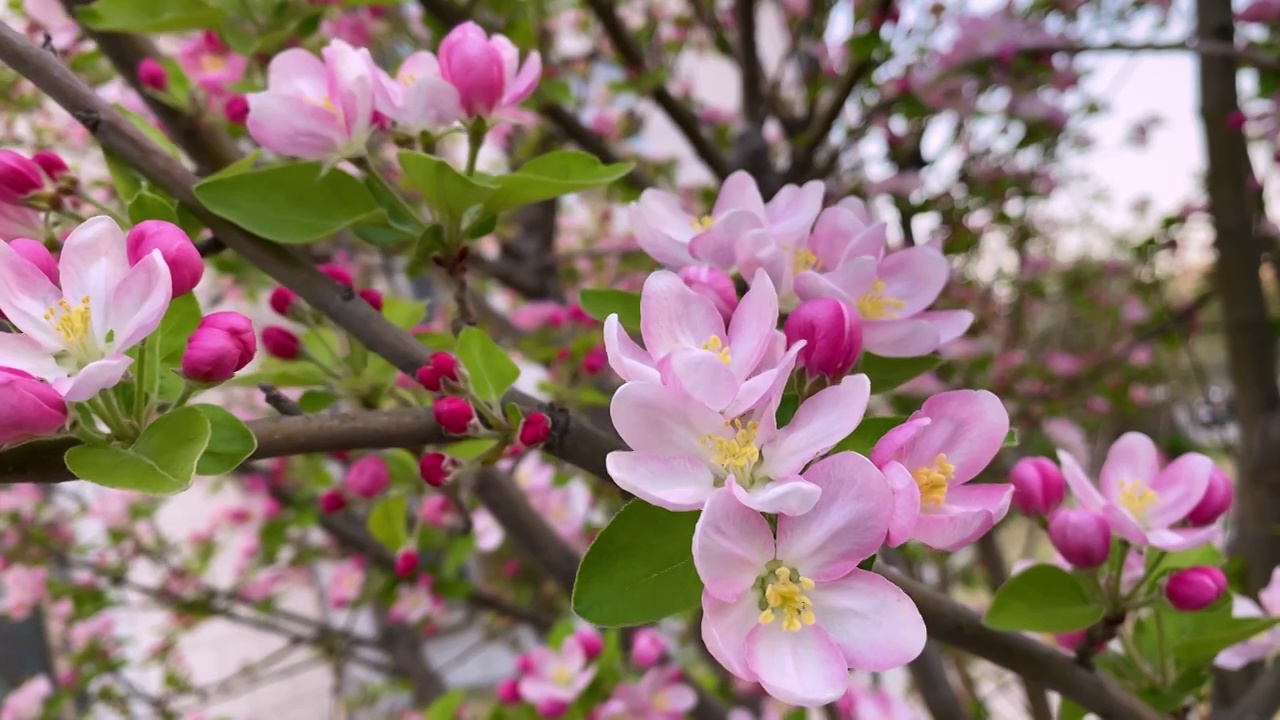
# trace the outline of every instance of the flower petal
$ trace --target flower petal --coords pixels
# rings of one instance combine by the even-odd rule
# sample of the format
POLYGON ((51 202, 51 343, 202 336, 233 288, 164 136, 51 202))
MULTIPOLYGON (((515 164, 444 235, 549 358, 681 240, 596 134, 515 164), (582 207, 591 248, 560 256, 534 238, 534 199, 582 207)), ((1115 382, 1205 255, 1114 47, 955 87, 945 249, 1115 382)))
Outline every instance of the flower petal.
POLYGON ((1076 459, 1071 454, 1064 450, 1058 450, 1057 453, 1066 484, 1075 498, 1082 508, 1097 512, 1101 512, 1108 502, 1090 480, 1076 459))
POLYGON ((802 515, 809 512, 818 501, 821 491, 818 487, 798 476, 776 478, 761 488, 748 490, 732 479, 727 484, 733 494, 743 505, 759 512, 789 516, 802 515))
POLYGON ((827 631, 840 649, 849 668, 862 671, 880 672, 903 666, 916 658, 923 650, 926 640, 926 628, 917 607, 903 591, 885 578, 871 572, 856 569, 842 578, 832 582, 820 583, 809 593, 819 625, 827 631))
POLYGON ((941 342, 940 334, 933 325, 925 321, 913 319, 883 321, 865 321, 863 327, 864 350, 883 357, 899 358, 906 357, 916 357, 926 355, 937 349, 941 342))
POLYGON ((1138 547, 1145 547, 1149 542, 1146 531, 1133 515, 1121 506, 1109 503, 1103 507, 1101 511, 1113 532, 1119 535, 1138 547))
POLYGON ((694 564, 707 592, 718 599, 731 602, 748 592, 775 555, 773 533, 768 523, 760 513, 741 504, 726 487, 712 493, 697 523, 692 545, 694 564))
POLYGON ((920 312, 911 319, 929 323, 939 335, 939 345, 942 346, 964 335, 975 320, 973 313, 966 310, 933 310, 920 312))
POLYGON ((287 93, 314 100, 322 100, 327 94, 327 72, 324 62, 310 52, 300 48, 289 48, 273 56, 268 66, 267 86, 272 93, 287 93))
POLYGON ((747 635, 759 625, 758 619, 760 612, 758 605, 759 597, 749 593, 730 603, 719 600, 704 590, 702 598, 703 617, 701 627, 704 644, 711 655, 732 674, 741 679, 750 682, 757 680, 756 674, 748 665, 746 654, 747 635))
POLYGON ((163 318, 171 301, 172 285, 168 266, 158 249, 152 251, 135 265, 114 288, 106 308, 108 313, 106 327, 115 333, 112 342, 103 345, 119 351, 125 350, 136 344, 156 330, 163 318))
POLYGON ((913 538, 930 547, 941 550, 952 551, 967 547, 991 529, 995 522, 991 511, 979 508, 970 508, 951 505, 945 505, 938 510, 922 511, 919 515, 913 538))
POLYGON ((1154 547, 1170 552, 1177 552, 1205 545, 1217 543, 1222 537, 1221 526, 1213 525, 1201 528, 1159 529, 1150 530, 1146 534, 1147 540, 1154 547))
POLYGON ((52 383, 55 390, 59 391, 67 402, 81 402, 89 400, 103 390, 113 387, 123 379, 133 361, 127 356, 118 353, 90 363, 72 377, 56 379, 52 383))
POLYGON ((649 354, 634 341, 622 326, 616 314, 612 314, 604 321, 603 336, 607 356, 611 368, 625 381, 660 382, 660 376, 649 354))
POLYGON ((762 237, 769 238, 760 232, 764 230, 763 219, 749 211, 733 210, 722 215, 716 214, 714 222, 710 227, 694 236, 690 241, 688 247, 690 255, 697 260, 726 270, 735 266, 739 252, 739 244, 742 239, 750 236, 753 240, 762 237))
POLYGON ((1126 432, 1111 445, 1100 473, 1100 488, 1103 496, 1114 502, 1121 494, 1120 482, 1137 482, 1149 486, 1159 473, 1160 466, 1157 449, 1153 441, 1146 435, 1136 432, 1126 432))
POLYGON ((922 467, 932 467, 938 455, 945 454, 948 462, 955 468, 952 486, 965 483, 974 477, 988 465, 1002 447, 1009 428, 1008 414, 998 397, 985 390, 957 390, 937 394, 926 400, 921 409, 910 417, 930 417, 933 422, 917 434, 905 447, 902 454, 902 463, 910 472, 922 467))
POLYGON ((270 91, 246 95, 250 110, 245 124, 252 138, 267 149, 279 155, 311 160, 328 160, 340 152, 348 139, 339 119, 323 107, 296 96, 270 91))
POLYGON ((949 263, 944 255, 936 249, 925 246, 908 247, 887 256, 877 265, 877 276, 885 285, 884 295, 902 300, 906 304, 896 311, 899 318, 908 318, 926 309, 935 301, 947 282, 950 272, 949 263))
POLYGON ((800 516, 777 518, 777 554, 779 559, 819 583, 842 577, 877 550, 886 537, 893 511, 893 493, 883 474, 867 458, 852 452, 840 452, 816 463, 802 476, 821 490, 821 497, 812 510, 800 516))
POLYGON ((651 383, 626 383, 614 393, 610 408, 612 420, 619 435, 634 450, 672 455, 688 455, 709 460, 711 453, 702 442, 709 434, 724 437, 731 436, 720 414, 674 389, 651 383))
POLYGON ((907 470, 898 462, 887 462, 881 469, 893 493, 893 507, 886 542, 890 547, 896 547, 904 543, 912 536, 920 514, 920 497, 919 486, 907 470))
POLYGON ((632 231, 639 246, 657 262, 670 267, 679 268, 696 263, 689 252, 689 241, 694 236, 693 218, 681 208, 679 199, 673 194, 649 188, 642 193, 639 200, 629 208, 628 216, 632 231))
POLYGON ((704 405, 718 412, 723 411, 735 398, 739 390, 739 382, 730 368, 715 353, 699 349, 677 349, 663 359, 659 364, 660 377, 663 385, 680 390, 704 405))
POLYGON ((911 419, 889 430, 878 440, 871 453, 871 459, 879 468, 895 459, 904 446, 933 421, 929 417, 913 417, 911 419))
POLYGON ((804 707, 816 707, 835 702, 847 692, 849 683, 847 666, 843 654, 837 644, 821 626, 803 626, 800 630, 792 632, 784 630, 780 621, 776 620, 771 623, 754 627, 746 637, 746 662, 761 684, 770 695, 786 703, 804 707))
POLYGON ((688 288, 676 274, 669 271, 659 271, 650 275, 643 287, 641 299, 641 334, 646 348, 653 358, 658 359, 678 348, 700 348, 713 337, 724 341, 726 337, 723 317, 708 298, 688 288))
POLYGON ((748 292, 744 294, 730 321, 727 333, 731 354, 729 366, 739 379, 745 379, 753 373, 769 348, 769 344, 777 330, 779 309, 777 293, 767 273, 760 269, 755 274, 748 292))
POLYGON ((1199 453, 1187 453, 1177 458, 1159 472, 1149 486, 1158 496, 1158 501, 1147 510, 1146 521, 1150 528, 1168 527, 1183 520, 1202 499, 1208 487, 1210 475, 1213 469, 1213 460, 1199 453))
POLYGON ((51 382, 59 378, 63 378, 68 374, 56 362, 48 349, 44 347, 34 338, 28 334, 0 333, 0 366, 20 370, 38 378, 51 382))
MULTIPOLYGON (((764 410, 765 421, 760 424, 767 429, 767 436, 772 434, 776 428, 776 411, 791 375, 799 352, 803 347, 801 342, 785 352, 777 366, 759 373, 742 384, 734 401, 724 410, 725 418, 734 418, 758 406, 769 408, 764 410)), ((766 434, 763 430, 761 436, 766 434)))
POLYGON ((794 291, 801 300, 806 300, 827 297, 841 300, 854 307, 861 296, 871 289, 875 280, 876 260, 871 257, 857 257, 825 273, 808 270, 798 273, 793 282, 794 291))
POLYGON ((26 334, 32 342, 47 349, 45 353, 64 347, 64 339, 55 331, 51 322, 45 319, 45 314, 63 298, 63 294, 38 267, 21 256, 5 242, 0 242, 0 312, 19 330, 26 334))
POLYGON ((742 170, 738 170, 729 175, 723 182, 712 213, 716 218, 733 210, 741 210, 746 211, 762 219, 767 217, 765 204, 754 179, 750 174, 742 170))
POLYGON ((701 509, 714 490, 715 477, 704 461, 688 455, 666 455, 650 452, 613 451, 606 458, 607 472, 620 488, 653 505, 677 512, 701 509))
POLYGON ((778 477, 797 473, 815 458, 830 449, 850 434, 862 420, 870 395, 870 383, 866 375, 859 374, 844 378, 840 384, 823 389, 803 402, 799 407, 790 423, 780 429, 775 437, 762 448, 764 459, 759 471, 767 477, 778 477))

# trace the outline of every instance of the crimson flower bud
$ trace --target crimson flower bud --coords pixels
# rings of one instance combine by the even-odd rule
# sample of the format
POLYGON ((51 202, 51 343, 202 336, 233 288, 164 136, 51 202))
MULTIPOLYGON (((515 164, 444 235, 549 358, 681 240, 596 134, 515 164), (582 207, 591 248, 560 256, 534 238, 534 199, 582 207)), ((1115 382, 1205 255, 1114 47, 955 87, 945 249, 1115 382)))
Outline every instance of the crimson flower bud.
POLYGON ((1230 129, 1237 132, 1243 129, 1247 122, 1247 117, 1244 112, 1237 108, 1230 111, 1227 117, 1227 124, 1230 129))
POLYGON ((319 498, 319 505, 320 509, 323 514, 333 514, 339 512, 345 508, 347 504, 347 500, 341 491, 337 489, 330 489, 323 492, 319 498))
POLYGON ((1195 526, 1207 526, 1213 523, 1231 507, 1234 499, 1234 490, 1230 479, 1219 469, 1215 466, 1210 475, 1209 483, 1202 498, 1186 517, 1188 524, 1195 526))
POLYGON ((20 256, 35 265, 53 284, 59 284, 59 273, 56 259, 44 244, 38 241, 26 238, 18 238, 9 242, 9 246, 20 256))
POLYGON ((167 71, 158 61, 151 57, 147 57, 140 61, 137 67, 137 74, 138 80, 144 87, 158 91, 163 91, 167 89, 169 82, 167 71))
POLYGON ((803 339, 807 343, 798 355, 797 366, 805 369, 810 378, 821 376, 833 381, 845 377, 856 363, 862 348, 862 326, 858 313, 842 301, 832 298, 820 298, 804 302, 789 315, 784 324, 784 332, 789 347, 803 339))
POLYGON ((234 95, 226 101, 223 110, 225 118, 230 122, 236 124, 245 124, 249 113, 249 105, 247 99, 244 95, 234 95))
POLYGON ((1218 568, 1210 566, 1198 566, 1176 571, 1170 575, 1165 585, 1165 596, 1173 607, 1182 611, 1196 611, 1204 609, 1218 600, 1226 591, 1228 584, 1225 574, 1218 568))
POLYGON ((538 412, 533 412, 525 418, 519 429, 518 438, 520 444, 526 447, 534 447, 542 443, 549 437, 551 430, 550 418, 544 413, 538 412))
POLYGON ((126 239, 128 260, 134 266, 154 250, 159 251, 170 272, 172 287, 172 296, 176 298, 194 289, 204 273, 204 263, 196 247, 185 232, 174 224, 160 220, 148 220, 137 224, 130 231, 126 239))
POLYGON ((5 411, 0 416, 0 445, 7 445, 38 437, 55 434, 66 425, 68 414, 67 406, 61 395, 48 384, 23 371, 0 366, 0 401, 5 411))
POLYGON ((1085 509, 1063 508, 1056 511, 1049 517, 1048 532, 1051 542, 1057 550, 1073 567, 1081 569, 1091 569, 1102 565, 1108 558, 1111 548, 1111 531, 1106 519, 1099 513, 1085 509))
POLYGON ((588 661, 592 661, 600 655, 604 647, 604 642, 600 633, 593 628, 586 627, 578 629, 574 632, 573 637, 582 649, 588 661))
POLYGON ((364 288, 357 293, 360 298, 364 300, 377 311, 381 312, 383 305, 383 298, 381 293, 377 290, 373 288, 364 288))
POLYGON ((508 678, 502 681, 496 686, 496 695, 499 702, 504 705, 511 706, 519 704, 522 700, 518 687, 518 680, 508 678))
POLYGON ((269 296, 268 302, 273 311, 282 316, 289 317, 290 310, 298 300, 297 294, 285 287, 281 286, 273 289, 269 296))
POLYGON ((184 376, 192 380, 207 383, 225 382, 252 360, 256 351, 256 342, 251 322, 243 315, 233 312, 221 312, 205 317, 190 338, 180 362, 184 376))
POLYGON ((535 710, 540 717, 552 720, 562 717, 567 711, 569 707, 567 702, 558 698, 548 698, 538 702, 535 706, 535 710))
POLYGON ((679 271, 679 277, 688 288, 712 301, 727 323, 731 318, 739 302, 736 288, 733 279, 721 269, 709 266, 689 266, 679 271))
POLYGON ((581 368, 584 373, 588 375, 595 375, 601 372, 607 364, 607 353, 603 348, 595 347, 588 350, 584 355, 581 364, 581 368))
POLYGON ((69 167, 63 158, 55 152, 47 150, 36 151, 31 157, 31 160, 41 168, 46 175, 52 179, 56 180, 68 171, 69 167))
POLYGON ((1048 515, 1060 505, 1065 496, 1065 481, 1060 469, 1047 457, 1028 457, 1020 460, 1014 465, 1010 473, 1010 481, 1014 488, 1012 503, 1023 515, 1036 516, 1048 515))
POLYGON ((438 399, 434 404, 433 411, 435 419, 447 432, 457 435, 466 434, 475 416, 474 410, 469 401, 464 398, 455 396, 447 396, 438 399))
POLYGON ((404 579, 410 578, 417 572, 419 565, 419 554, 415 550, 408 548, 404 548, 398 553, 395 559, 394 571, 397 577, 404 579))
POLYGON ((15 204, 43 188, 45 181, 40 166, 30 159, 12 150, 0 150, 0 203, 15 204))
POLYGON ((298 358, 301 353, 301 344, 298 336, 288 329, 278 326, 268 326, 262 330, 263 345, 269 355, 284 360, 293 360, 298 358))
POLYGON ((430 359, 431 367, 434 369, 441 379, 446 379, 458 382, 460 379, 459 372, 459 362, 455 356, 446 352, 441 351, 433 353, 430 359))
POLYGON ((352 287, 354 283, 352 274, 344 268, 335 264, 330 263, 319 266, 319 270, 340 284, 348 287, 352 287))
POLYGON ((457 460, 442 453, 434 452, 422 455, 419 465, 420 475, 425 483, 433 487, 441 487, 451 478, 458 466, 457 460))
POLYGON ((642 628, 634 634, 630 655, 632 663, 642 669, 648 669, 658 664, 667 650, 668 646, 666 641, 659 632, 651 628, 642 628))
POLYGON ((243 368, 252 360, 256 353, 257 345, 252 323, 245 315, 232 311, 222 311, 213 313, 203 318, 197 329, 217 330, 229 335, 235 347, 235 371, 243 368))
POLYGON ((388 486, 390 481, 389 470, 385 461, 379 455, 370 455, 362 458, 351 465, 345 477, 345 486, 357 496, 367 499, 373 499, 382 493, 388 486))

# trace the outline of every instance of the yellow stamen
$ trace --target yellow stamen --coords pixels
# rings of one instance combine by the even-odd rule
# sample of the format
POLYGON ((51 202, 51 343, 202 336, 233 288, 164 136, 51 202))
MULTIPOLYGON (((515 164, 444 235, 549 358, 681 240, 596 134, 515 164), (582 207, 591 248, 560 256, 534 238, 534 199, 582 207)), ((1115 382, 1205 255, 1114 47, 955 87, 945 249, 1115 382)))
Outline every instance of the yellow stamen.
POLYGON ((940 454, 936 457, 933 466, 923 466, 915 470, 912 475, 919 486, 922 506, 927 506, 935 508, 940 507, 945 501, 949 483, 954 477, 955 467, 948 462, 946 454, 940 454))
POLYGON ((692 229, 698 232, 704 232, 709 229, 714 223, 714 218, 710 215, 705 215, 691 220, 691 225, 692 229))
POLYGON ((812 251, 806 248, 801 247, 795 249, 792 256, 792 265, 794 273, 798 273, 808 270, 822 270, 822 263, 812 251))
POLYGON ((200 65, 203 72, 208 73, 216 73, 224 71, 227 64, 227 60, 225 56, 216 54, 203 54, 200 59, 200 65))
POLYGON ((720 337, 712 335, 703 343, 702 349, 715 353, 720 360, 726 365, 731 364, 731 353, 729 348, 724 345, 720 337))
POLYGON ((782 630, 789 632, 797 632, 805 625, 814 625, 816 621, 811 602, 802 592, 814 589, 814 583, 810 578, 799 576, 798 582, 792 582, 790 568, 780 567, 773 573, 776 579, 768 583, 764 591, 764 599, 767 605, 758 618, 760 624, 771 624, 776 616, 775 609, 782 613, 782 630))
POLYGON ((856 302, 858 312, 864 320, 891 320, 897 318, 897 312, 906 306, 906 302, 901 299, 885 294, 887 286, 882 280, 876 279, 871 290, 863 294, 856 302))
POLYGON ((735 430, 734 437, 730 438, 708 435, 702 439, 702 445, 714 449, 715 453, 710 460, 714 463, 737 476, 760 460, 760 448, 754 443, 760 424, 756 421, 749 421, 744 425, 740 419, 725 424, 735 430))
POLYGON ((91 323, 90 298, 86 295, 75 308, 65 299, 60 300, 57 305, 50 307, 43 318, 50 323, 68 345, 80 344, 89 333, 91 323))
POLYGON ((569 684, 573 678, 573 673, 564 666, 556 666, 551 673, 551 681, 557 685, 565 686, 569 684))
POLYGON ((1143 520, 1149 508, 1159 501, 1159 495, 1153 490, 1140 481, 1136 480, 1121 480, 1119 484, 1121 491, 1118 503, 1126 509, 1138 520, 1143 520))

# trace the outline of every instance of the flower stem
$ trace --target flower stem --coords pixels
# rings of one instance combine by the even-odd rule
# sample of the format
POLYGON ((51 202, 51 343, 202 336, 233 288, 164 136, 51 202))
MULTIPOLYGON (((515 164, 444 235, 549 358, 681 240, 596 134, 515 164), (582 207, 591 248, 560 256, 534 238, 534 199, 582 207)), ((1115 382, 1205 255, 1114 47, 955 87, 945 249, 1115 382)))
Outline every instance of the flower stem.
POLYGON ((387 195, 393 199, 396 204, 404 214, 415 226, 420 232, 426 229, 418 213, 410 204, 395 184, 379 170, 378 164, 371 155, 366 155, 365 162, 361 163, 369 178, 381 187, 387 195))
POLYGON ((482 118, 477 118, 468 129, 468 155, 465 174, 472 177, 475 173, 479 153, 488 130, 487 122, 482 118))
POLYGON ((120 225, 129 225, 130 223, 125 218, 95 199, 87 193, 78 193, 77 197, 94 208, 106 214, 120 225))

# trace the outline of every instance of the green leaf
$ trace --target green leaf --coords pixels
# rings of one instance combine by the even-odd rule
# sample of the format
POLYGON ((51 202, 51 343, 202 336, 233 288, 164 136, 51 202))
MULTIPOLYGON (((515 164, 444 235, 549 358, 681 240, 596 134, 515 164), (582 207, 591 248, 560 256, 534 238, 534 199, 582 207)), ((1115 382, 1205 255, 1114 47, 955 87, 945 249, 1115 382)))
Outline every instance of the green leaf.
POLYGON ((131 122, 141 132, 173 158, 181 160, 183 156, 182 152, 169 139, 152 121, 116 103, 114 108, 131 122))
POLYGON ((127 203, 131 202, 141 189, 145 181, 132 167, 104 147, 103 153, 106 164, 119 198, 127 203))
POLYGON ((191 406, 201 412, 209 423, 211 430, 208 446, 200 457, 196 470, 198 474, 209 476, 223 475, 231 472, 241 465, 257 448, 257 439, 245 423, 224 408, 208 404, 198 404, 191 406))
POLYGON ((853 451, 868 457, 873 448, 880 438, 890 430, 906 422, 907 418, 903 416, 880 416, 876 417, 864 417, 855 430, 833 448, 831 452, 853 451))
POLYGON ((1232 602, 1224 602, 1215 607, 1196 612, 1181 612, 1161 609, 1156 612, 1164 612, 1166 635, 1172 643, 1171 653, 1180 668, 1198 667, 1209 664, 1222 650, 1242 642, 1270 629, 1280 622, 1280 617, 1233 617, 1231 613, 1232 602))
POLYGON ((603 322, 612 314, 617 314, 621 324, 628 332, 638 335, 640 331, 640 295, 637 293, 611 289, 585 289, 580 292, 579 303, 583 310, 592 317, 603 322))
POLYGON ((468 373, 471 389, 478 397, 491 402, 497 402, 504 392, 514 384, 520 373, 518 366, 510 359, 506 352, 482 331, 474 327, 467 327, 460 333, 456 346, 456 355, 468 373))
POLYGON ((1062 697, 1058 711, 1057 720, 1084 720, 1087 714, 1087 711, 1070 698, 1062 697))
POLYGON ((164 220, 176 224, 178 219, 174 203, 167 199, 148 190, 144 189, 137 192, 128 205, 128 213, 130 221, 135 224, 152 219, 164 220))
POLYGON ((109 31, 142 33, 146 34, 179 32, 219 27, 226 15, 222 10, 202 0, 98 0, 92 4, 76 11, 77 18, 91 29, 109 31))
POLYGON ((382 214, 382 210, 362 183, 340 170, 332 169, 323 173, 321 163, 296 163, 208 178, 197 184, 194 190, 200 201, 212 212, 264 238, 286 244, 304 244, 327 238, 347 227, 382 214))
POLYGON ((386 495, 375 504, 369 513, 368 526, 371 535, 382 544, 394 552, 405 546, 408 542, 407 517, 407 500, 405 495, 386 495))
POLYGON ((515 172, 494 178, 497 188, 485 205, 489 212, 498 212, 598 187, 606 186, 627 175, 634 166, 630 163, 601 164, 596 156, 578 150, 560 150, 545 154, 528 161, 515 172))
POLYGON ((298 398, 298 406, 305 413, 309 414, 321 412, 334 404, 338 399, 336 395, 330 392, 322 390, 307 390, 298 398))
POLYGON ((470 438, 446 445, 442 450, 448 455, 461 460, 471 460, 479 457, 490 450, 497 444, 497 440, 492 438, 470 438))
POLYGON ((162 367, 168 368, 177 366, 184 351, 188 340, 197 327, 202 317, 202 312, 194 293, 188 293, 173 300, 162 320, 156 335, 150 341, 159 341, 159 355, 162 367))
POLYGON ((868 375, 873 394, 885 393, 941 365, 942 357, 934 355, 906 358, 886 358, 867 353, 863 353, 856 371, 868 375))
POLYGON ((1205 545, 1178 552, 1167 552, 1148 549, 1147 574, 1159 577, 1166 573, 1182 569, 1199 566, 1209 566, 1220 567, 1225 563, 1226 559, 1222 552, 1211 545, 1205 545))
POLYGON ((634 499, 623 507, 597 536, 582 560, 573 589, 572 606, 578 615, 592 624, 609 627, 647 624, 696 607, 700 600, 702 585, 693 565, 691 544, 698 513, 675 513, 634 499))
POLYGON ((483 205, 494 191, 494 186, 487 182, 468 177, 460 173, 444 160, 422 153, 405 150, 399 156, 401 166, 411 185, 421 192, 428 205, 433 209, 440 220, 450 219, 460 228, 469 209, 483 205))
POLYGON ((463 689, 455 689, 438 698, 430 705, 422 716, 422 720, 451 720, 457 716, 457 712, 465 697, 463 689))
POLYGON ((78 478, 111 488, 163 495, 174 494, 186 489, 194 476, 197 462, 209 443, 211 432, 209 420, 195 407, 185 407, 162 416, 150 424, 132 446, 126 449, 113 445, 79 445, 67 451, 65 461, 70 471, 78 478))
POLYGON ((419 325, 426 313, 426 303, 419 301, 414 301, 395 298, 386 298, 383 303, 382 314, 390 322, 400 328, 407 331, 419 325))
POLYGON ((257 372, 238 375, 227 384, 238 386, 255 386, 260 383, 267 382, 279 388, 294 387, 311 387, 328 385, 331 380, 325 373, 312 363, 299 361, 287 361, 269 357, 263 359, 257 372))
POLYGON ((1103 607, 1091 601, 1085 588, 1078 579, 1065 570, 1055 566, 1042 564, 1031 567, 1013 576, 998 589, 984 619, 987 625, 997 630, 1063 633, 1086 628, 1101 619, 1104 613, 1103 607))

